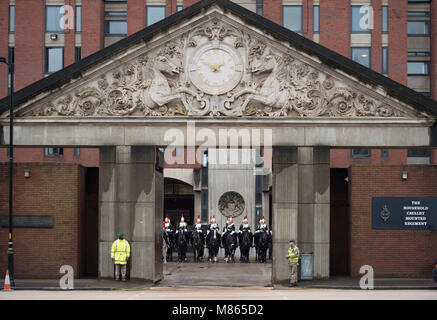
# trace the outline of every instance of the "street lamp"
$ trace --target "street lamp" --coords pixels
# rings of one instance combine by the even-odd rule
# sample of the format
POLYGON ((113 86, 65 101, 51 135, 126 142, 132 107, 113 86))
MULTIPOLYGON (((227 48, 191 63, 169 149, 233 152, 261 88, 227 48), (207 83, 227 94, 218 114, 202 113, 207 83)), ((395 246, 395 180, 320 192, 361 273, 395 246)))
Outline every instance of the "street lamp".
POLYGON ((10 76, 10 91, 9 95, 10 101, 10 121, 9 132, 10 130, 9 139, 9 227, 8 250, 8 269, 10 277, 10 282, 12 287, 16 286, 15 285, 14 280, 14 272, 13 249, 13 219, 12 221, 13 213, 13 118, 14 102, 13 98, 14 94, 14 63, 11 58, 9 62, 4 57, 0 57, 0 63, 3 63, 7 65, 10 76))

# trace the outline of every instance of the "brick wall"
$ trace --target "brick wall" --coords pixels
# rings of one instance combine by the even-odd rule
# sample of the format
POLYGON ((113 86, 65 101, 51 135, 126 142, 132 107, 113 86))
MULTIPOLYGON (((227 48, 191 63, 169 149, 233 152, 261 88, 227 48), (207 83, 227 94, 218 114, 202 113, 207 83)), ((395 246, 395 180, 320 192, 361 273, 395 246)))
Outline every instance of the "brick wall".
POLYGON ((138 0, 136 1, 127 1, 127 10, 128 36, 146 27, 146 0, 138 0))
POLYGON ((45 0, 28 0, 26 1, 16 1, 15 24, 15 72, 16 74, 15 89, 18 90, 42 78, 44 71, 44 54, 45 10, 45 0))
MULTIPOLYGON (((15 274, 17 278, 31 277, 46 278, 59 278, 59 268, 63 265, 71 265, 75 271, 75 275, 81 275, 82 260, 79 249, 83 239, 79 239, 81 219, 83 212, 84 169, 74 164, 50 164, 38 163, 26 164, 16 163, 14 173, 14 214, 37 215, 46 215, 54 217, 54 228, 14 228, 15 274), (31 178, 25 179, 23 173, 25 168, 30 169, 31 178)), ((0 214, 8 214, 8 165, 0 162, 0 214)), ((0 228, 0 275, 4 275, 7 265, 7 248, 8 228, 0 228)))
POLYGON ((269 19, 278 24, 282 25, 282 0, 264 0, 263 3, 263 16, 268 19, 269 19))
POLYGON ((89 55, 98 51, 104 47, 104 1, 83 1, 82 4, 82 48, 82 59, 89 55))
MULTIPOLYGON (((80 156, 74 156, 74 148, 64 148, 64 153, 62 157, 45 156, 44 152, 44 148, 14 148, 14 161, 19 162, 51 162, 70 163, 74 163, 79 164, 86 167, 99 167, 99 150, 96 148, 80 148, 80 156)), ((6 162, 9 160, 8 156, 8 151, 7 147, 2 147, 0 150, 0 162, 6 162)))
MULTIPOLYGON (((65 29, 64 32, 64 67, 65 67, 75 62, 75 29, 65 29)), ((76 28, 75 21, 75 13, 76 15, 75 9, 76 1, 74 0, 65 0, 65 6, 70 5, 73 9, 74 24, 74 28, 76 28)))
POLYGON ((407 1, 389 0, 388 5, 388 12, 389 18, 388 24, 389 28, 388 39, 388 74, 390 78, 405 85, 407 84, 407 45, 408 41, 407 28, 407 19, 408 3, 407 1))
POLYGON ((382 72, 382 6, 382 0, 372 0, 371 5, 372 6, 374 15, 373 20, 373 28, 371 31, 371 68, 378 72, 382 72))
POLYGON ((431 84, 431 98, 437 101, 437 1, 432 1, 431 4, 431 47, 431 80, 430 78, 431 84))
MULTIPOLYGON (((8 33, 9 27, 9 6, 8 1, 1 1, 0 4, 0 57, 8 57, 8 43, 9 31, 8 33)), ((0 66, 0 99, 8 94, 8 69, 6 65, 2 64, 0 66)))
POLYGON ((177 12, 177 0, 166 0, 166 16, 169 16, 177 12))
POLYGON ((407 164, 407 149, 388 149, 388 158, 381 158, 381 149, 371 149, 371 156, 367 158, 351 158, 351 149, 331 149, 330 156, 330 162, 331 168, 347 168, 351 165, 358 164, 373 164, 377 165, 381 164, 390 165, 396 165, 407 164))
POLYGON ((437 197, 437 167, 433 166, 352 166, 349 170, 350 183, 349 187, 350 207, 350 271, 352 276, 359 276, 359 270, 362 265, 372 265, 376 276, 417 276, 430 277, 433 264, 437 256, 437 231, 401 230, 373 230, 371 226, 371 197, 425 197, 430 196, 437 197), (408 179, 404 181, 400 178, 402 170, 408 170, 408 179))
POLYGON ((350 14, 350 0, 338 0, 336 1, 320 1, 320 44, 346 57, 350 58, 351 53, 350 50, 350 23, 351 19, 350 14))
POLYGON ((303 24, 302 29, 302 35, 311 40, 313 40, 313 0, 303 0, 302 5, 302 20, 303 24))

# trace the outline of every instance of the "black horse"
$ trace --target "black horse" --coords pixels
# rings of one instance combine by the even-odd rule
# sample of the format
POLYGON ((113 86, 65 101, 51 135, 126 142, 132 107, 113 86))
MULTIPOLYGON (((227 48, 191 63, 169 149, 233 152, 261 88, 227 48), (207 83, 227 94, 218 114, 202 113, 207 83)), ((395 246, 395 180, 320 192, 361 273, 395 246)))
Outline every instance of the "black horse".
POLYGON ((178 262, 182 262, 186 261, 186 254, 189 241, 189 239, 188 232, 183 229, 179 229, 176 234, 176 240, 178 252, 178 262))
POLYGON ((253 242, 253 237, 252 233, 247 230, 243 230, 239 235, 240 258, 240 262, 249 262, 249 252, 253 242))
POLYGON ((199 230, 195 229, 192 233, 191 238, 191 242, 193 249, 194 257, 194 261, 200 262, 203 258, 204 240, 204 235, 202 231, 203 230, 199 230))
POLYGON ((268 241, 269 233, 266 229, 260 229, 260 231, 256 233, 255 238, 256 238, 255 242, 256 246, 256 252, 257 256, 256 259, 257 261, 262 263, 266 263, 266 253, 268 245, 268 241))
POLYGON ((231 233, 227 233, 226 237, 224 238, 223 245, 225 249, 225 261, 227 262, 232 261, 234 264, 235 260, 234 257, 237 246, 238 246, 236 234, 235 232, 229 232, 231 233))
POLYGON ((164 231, 163 237, 166 244, 166 261, 172 261, 172 254, 176 244, 175 243, 175 234, 172 232, 168 232, 164 231))
POLYGON ((213 262, 217 262, 217 257, 220 246, 221 240, 221 236, 218 230, 217 229, 214 229, 210 230, 206 238, 206 241, 208 249, 208 261, 213 262))

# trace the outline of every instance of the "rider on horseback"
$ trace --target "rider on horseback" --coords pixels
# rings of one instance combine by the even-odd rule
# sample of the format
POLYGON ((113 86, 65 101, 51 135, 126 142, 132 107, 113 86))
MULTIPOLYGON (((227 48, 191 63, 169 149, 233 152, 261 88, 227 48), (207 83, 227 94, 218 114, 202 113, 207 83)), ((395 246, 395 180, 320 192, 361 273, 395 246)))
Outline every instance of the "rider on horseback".
POLYGON ((233 217, 231 214, 226 220, 226 225, 223 229, 222 244, 225 250, 225 256, 224 260, 227 262, 228 261, 228 257, 230 253, 226 245, 226 239, 228 235, 235 237, 234 232, 235 234, 235 226, 233 221, 233 217))
POLYGON ((189 240, 188 235, 187 223, 185 222, 183 214, 182 214, 178 228, 176 231, 176 236, 178 248, 178 258, 179 262, 184 262, 186 259, 186 251, 189 240), (181 237, 185 237, 183 239, 179 238, 181 237))
MULTIPOLYGON (((202 226, 200 216, 197 216, 196 221, 196 223, 193 230, 193 236, 196 231, 199 234, 201 241, 202 246, 201 247, 198 254, 201 261, 202 259, 203 261, 204 251, 204 244, 206 235, 205 234, 202 228, 202 226)), ((196 250, 195 248, 192 249, 196 250)), ((192 242, 193 244, 193 241, 192 242)))
POLYGON ((217 262, 217 256, 221 241, 221 236, 219 232, 219 228, 216 222, 215 216, 213 214, 210 219, 210 225, 208 230, 207 231, 206 242, 208 247, 209 255, 208 260, 211 262, 217 262))
POLYGON ((169 217, 168 214, 165 218, 163 228, 163 237, 165 242, 166 248, 166 261, 172 261, 172 255, 173 249, 175 245, 175 236, 171 222, 169 217))
POLYGON ((249 252, 251 246, 252 248, 253 239, 253 235, 251 231, 250 226, 248 222, 247 216, 244 216, 242 223, 240 226, 238 233, 239 242, 240 250, 240 261, 250 262, 249 261, 249 252), (247 242, 246 244, 247 240, 244 241, 244 236, 247 231, 248 235, 248 244, 247 242))

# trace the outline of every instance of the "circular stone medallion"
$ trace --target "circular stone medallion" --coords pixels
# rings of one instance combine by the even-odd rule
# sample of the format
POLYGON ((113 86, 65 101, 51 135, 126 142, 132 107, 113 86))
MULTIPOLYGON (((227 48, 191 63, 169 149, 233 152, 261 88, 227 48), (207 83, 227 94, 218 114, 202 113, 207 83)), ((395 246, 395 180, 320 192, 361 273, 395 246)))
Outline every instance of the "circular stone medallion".
POLYGON ((234 218, 242 214, 244 210, 245 206, 245 203, 243 198, 239 193, 232 191, 231 191, 224 193, 219 199, 218 203, 218 207, 221 214, 227 217, 231 214, 234 218))

